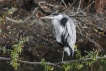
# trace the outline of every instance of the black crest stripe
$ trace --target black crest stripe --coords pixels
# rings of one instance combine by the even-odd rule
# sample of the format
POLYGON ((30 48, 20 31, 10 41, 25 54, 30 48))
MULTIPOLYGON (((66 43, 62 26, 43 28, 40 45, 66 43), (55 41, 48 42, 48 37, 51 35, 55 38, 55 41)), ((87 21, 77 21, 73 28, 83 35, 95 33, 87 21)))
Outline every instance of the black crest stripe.
POLYGON ((61 22, 61 25, 65 27, 66 24, 68 20, 65 16, 64 18, 62 18, 60 22, 61 22))

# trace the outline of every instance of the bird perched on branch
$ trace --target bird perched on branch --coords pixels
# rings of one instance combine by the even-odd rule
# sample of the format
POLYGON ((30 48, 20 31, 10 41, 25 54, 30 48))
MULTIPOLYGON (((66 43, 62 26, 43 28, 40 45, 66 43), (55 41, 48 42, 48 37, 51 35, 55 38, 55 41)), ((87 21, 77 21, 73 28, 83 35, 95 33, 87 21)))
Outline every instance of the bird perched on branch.
MULTIPOLYGON (((73 21, 70 17, 65 14, 53 13, 52 12, 49 16, 41 17, 41 19, 51 19, 52 24, 54 28, 55 32, 56 41, 61 44, 63 45, 64 50, 67 54, 69 56, 73 57, 74 53, 74 46, 76 42, 76 30, 75 25, 73 21)), ((64 51, 63 53, 63 58, 64 56, 64 51)))

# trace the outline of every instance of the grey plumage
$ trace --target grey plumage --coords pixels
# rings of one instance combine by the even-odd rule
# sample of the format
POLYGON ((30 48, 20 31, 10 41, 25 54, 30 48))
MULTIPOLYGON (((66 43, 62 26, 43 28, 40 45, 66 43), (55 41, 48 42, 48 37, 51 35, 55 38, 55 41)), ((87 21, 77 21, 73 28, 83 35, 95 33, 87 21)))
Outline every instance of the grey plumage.
POLYGON ((47 18, 51 19, 51 21, 55 31, 55 35, 56 39, 57 42, 62 44, 65 52, 68 54, 69 57, 70 55, 73 56, 74 52, 74 46, 76 42, 76 32, 75 25, 71 18, 65 14, 52 13, 48 18, 48 16, 44 17, 41 18, 45 19, 43 18, 47 18))

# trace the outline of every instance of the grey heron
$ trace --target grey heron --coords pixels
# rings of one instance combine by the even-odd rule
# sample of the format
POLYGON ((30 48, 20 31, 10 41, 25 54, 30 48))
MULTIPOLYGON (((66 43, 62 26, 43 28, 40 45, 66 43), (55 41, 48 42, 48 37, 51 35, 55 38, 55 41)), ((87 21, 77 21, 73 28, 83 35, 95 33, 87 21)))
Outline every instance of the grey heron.
POLYGON ((49 16, 41 17, 41 19, 51 19, 51 22, 54 28, 55 32, 56 41, 64 46, 63 47, 64 51, 68 54, 66 55, 73 57, 74 53, 74 46, 76 42, 76 30, 75 25, 73 21, 70 17, 65 14, 53 13, 52 12, 49 16))

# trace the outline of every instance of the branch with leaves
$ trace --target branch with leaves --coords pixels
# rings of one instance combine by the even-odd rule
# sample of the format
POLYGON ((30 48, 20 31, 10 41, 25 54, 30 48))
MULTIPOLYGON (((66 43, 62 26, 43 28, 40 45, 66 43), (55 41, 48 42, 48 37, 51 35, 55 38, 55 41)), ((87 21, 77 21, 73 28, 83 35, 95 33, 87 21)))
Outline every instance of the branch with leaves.
MULTIPOLYGON (((66 61, 54 63, 46 62, 47 66, 48 65, 56 66, 61 64, 68 63, 79 62, 88 61, 92 61, 94 59, 92 58, 85 58, 83 59, 79 59, 66 61)), ((32 62, 21 60, 17 60, 17 62, 27 64, 29 64, 34 65, 32 64, 40 65, 43 63, 41 62, 32 62)), ((11 58, 0 57, 0 60, 11 61, 11 58)), ((95 60, 106 59, 106 56, 102 56, 104 57, 96 57, 95 60)))

